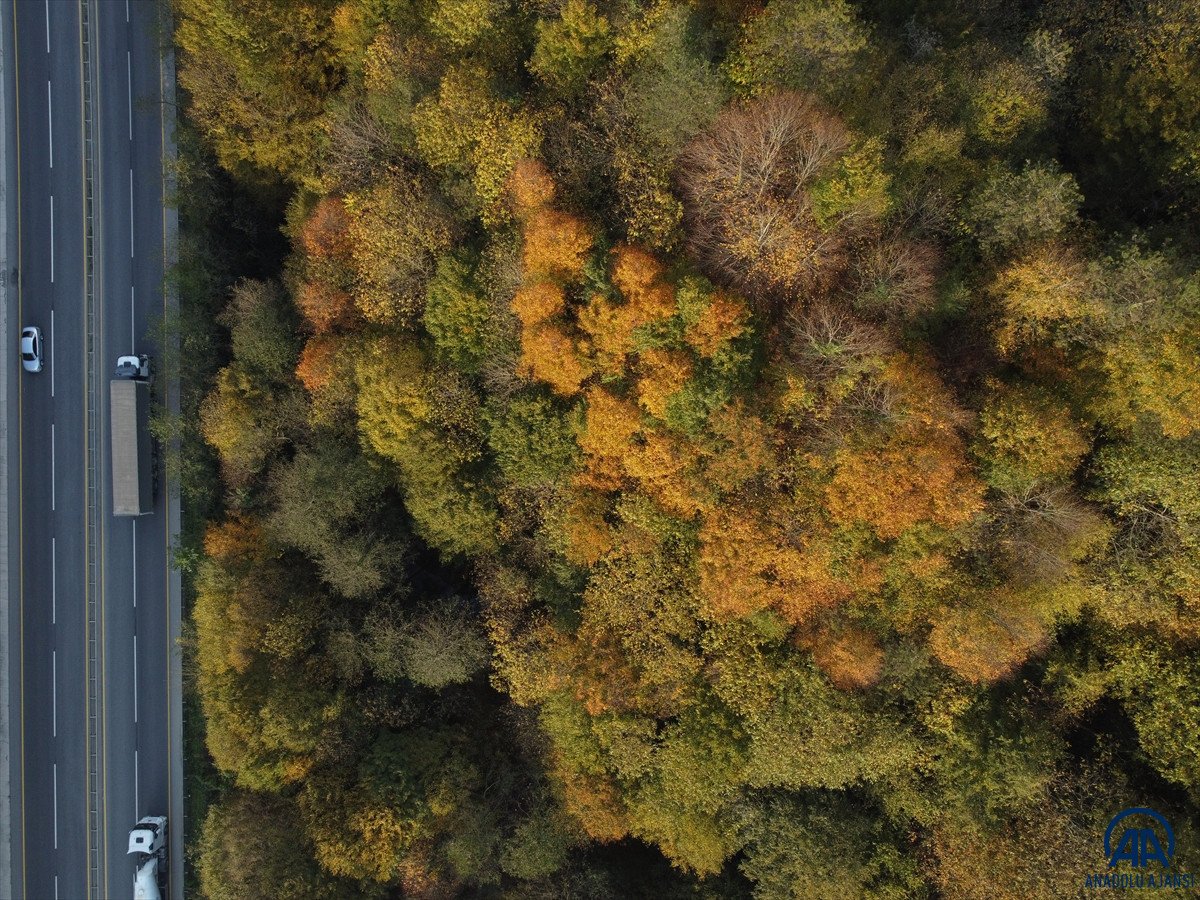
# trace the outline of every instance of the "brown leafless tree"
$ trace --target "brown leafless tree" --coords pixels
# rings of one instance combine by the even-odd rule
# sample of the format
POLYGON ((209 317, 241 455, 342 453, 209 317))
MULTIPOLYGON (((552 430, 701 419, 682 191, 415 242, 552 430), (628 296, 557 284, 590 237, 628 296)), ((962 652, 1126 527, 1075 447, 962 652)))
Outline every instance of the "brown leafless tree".
POLYGON ((843 266, 847 229, 836 223, 817 224, 808 191, 816 180, 850 146, 850 134, 837 118, 807 95, 784 91, 729 108, 708 129, 685 148, 677 163, 677 183, 685 205, 685 225, 691 250, 714 278, 738 286, 759 302, 826 286, 843 266))
POLYGON ((379 177, 381 173, 399 164, 400 156, 395 139, 360 99, 354 99, 333 110, 323 124, 327 144, 324 159, 325 172, 337 190, 345 192, 361 189, 379 177))
POLYGON ((937 252, 931 245, 893 237, 876 242, 867 242, 853 258, 848 289, 850 303, 858 311, 873 318, 893 322, 909 319, 930 309, 935 301, 935 274, 938 262, 937 252))

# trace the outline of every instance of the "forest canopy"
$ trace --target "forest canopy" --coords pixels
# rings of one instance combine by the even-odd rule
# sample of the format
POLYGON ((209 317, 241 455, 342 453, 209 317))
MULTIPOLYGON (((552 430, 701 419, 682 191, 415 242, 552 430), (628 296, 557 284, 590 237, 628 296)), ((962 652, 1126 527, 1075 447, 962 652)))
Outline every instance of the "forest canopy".
POLYGON ((1104 825, 1124 807, 1154 807, 1175 825, 1178 869, 1200 866, 1200 478, 1200 20, 1187 2, 919 2, 642 0, 176 0, 179 77, 188 117, 221 169, 289 241, 278 271, 245 273, 218 301, 222 360, 199 407, 197 436, 214 452, 222 482, 194 572, 194 668, 210 756, 225 781, 194 842, 202 893, 222 897, 1044 897, 1081 894, 1085 874, 1105 870, 1104 825))

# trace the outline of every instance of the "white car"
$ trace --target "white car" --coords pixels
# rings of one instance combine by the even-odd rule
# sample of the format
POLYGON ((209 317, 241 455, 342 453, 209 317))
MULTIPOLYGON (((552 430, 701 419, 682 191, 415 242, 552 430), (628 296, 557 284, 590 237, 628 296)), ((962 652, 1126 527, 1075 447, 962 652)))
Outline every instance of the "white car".
POLYGON ((43 365, 43 350, 42 335, 40 329, 35 326, 27 326, 22 329, 20 343, 20 351, 23 368, 26 372, 36 373, 42 371, 43 365))

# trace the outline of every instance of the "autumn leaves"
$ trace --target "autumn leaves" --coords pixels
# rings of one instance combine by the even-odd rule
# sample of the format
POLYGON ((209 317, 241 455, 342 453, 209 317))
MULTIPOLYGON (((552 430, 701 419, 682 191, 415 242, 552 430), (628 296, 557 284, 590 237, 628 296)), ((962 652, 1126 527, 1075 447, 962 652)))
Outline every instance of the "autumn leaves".
MULTIPOLYGON (((648 251, 626 245, 604 248, 585 221, 555 207, 555 185, 540 163, 520 162, 509 181, 512 208, 521 230, 522 279, 511 304, 520 324, 520 373, 569 401, 582 399, 581 461, 554 521, 567 557, 583 567, 651 551, 662 540, 628 517, 629 504, 640 497, 693 536, 701 619, 726 620, 769 610, 794 627, 819 664, 844 688, 867 685, 879 671, 883 653, 871 632, 853 624, 894 575, 896 540, 922 534, 902 565, 911 580, 923 557, 945 561, 944 546, 982 510, 983 484, 973 475, 960 430, 964 416, 934 373, 931 359, 899 351, 891 324, 927 304, 932 277, 929 251, 877 233, 886 179, 871 167, 841 124, 809 99, 784 93, 735 107, 694 143, 682 163, 683 180, 697 188, 688 201, 693 248, 707 268, 757 300, 757 317, 737 294, 668 268, 648 251), (856 311, 846 298, 873 295, 875 306, 856 311), (745 243, 755 233, 776 243, 770 247, 745 243)), ((933 622, 957 601, 949 596, 922 604, 933 622)), ((974 679, 979 670, 946 651, 944 660, 974 679)))

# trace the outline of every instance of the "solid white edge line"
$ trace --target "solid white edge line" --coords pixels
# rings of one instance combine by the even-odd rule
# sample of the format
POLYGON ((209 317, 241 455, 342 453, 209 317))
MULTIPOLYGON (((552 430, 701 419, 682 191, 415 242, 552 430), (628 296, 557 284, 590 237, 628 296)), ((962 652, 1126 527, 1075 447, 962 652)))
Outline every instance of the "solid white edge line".
POLYGON ((49 168, 53 169, 54 165, 53 144, 53 125, 52 102, 52 91, 51 82, 48 78, 47 86, 48 124, 49 160, 49 168))

